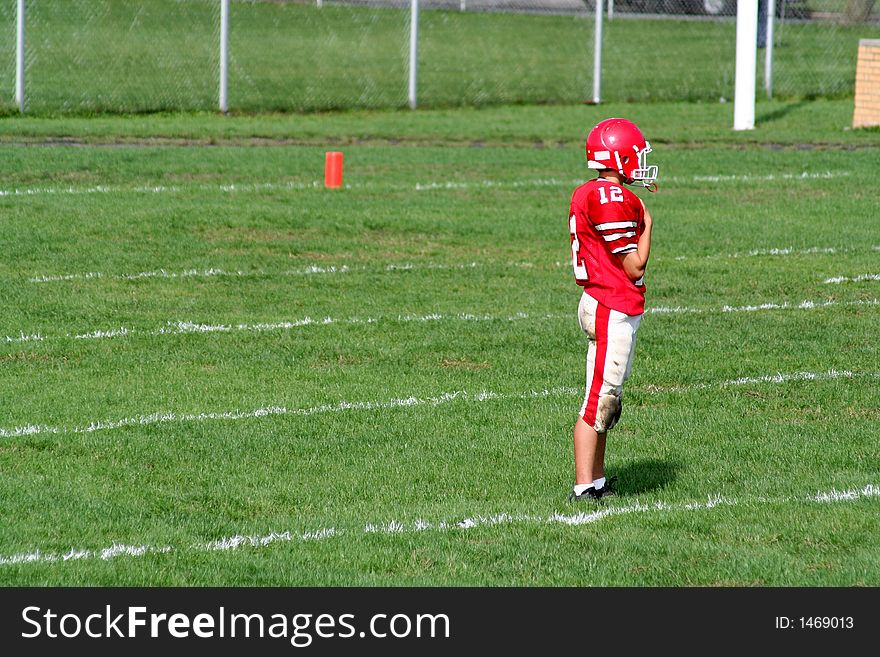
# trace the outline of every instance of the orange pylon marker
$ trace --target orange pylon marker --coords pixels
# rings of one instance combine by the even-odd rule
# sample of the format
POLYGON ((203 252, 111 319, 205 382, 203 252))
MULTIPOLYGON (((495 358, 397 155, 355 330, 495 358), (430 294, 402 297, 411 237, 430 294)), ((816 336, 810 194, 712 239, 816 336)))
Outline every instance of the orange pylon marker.
POLYGON ((325 188, 340 188, 342 185, 343 171, 343 152, 326 152, 325 165, 325 188))

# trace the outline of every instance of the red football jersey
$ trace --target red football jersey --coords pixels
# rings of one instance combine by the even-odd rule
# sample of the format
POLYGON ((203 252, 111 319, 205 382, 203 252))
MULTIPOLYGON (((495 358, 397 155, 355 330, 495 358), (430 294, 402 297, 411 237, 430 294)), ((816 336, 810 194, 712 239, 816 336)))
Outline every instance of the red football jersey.
POLYGON ((569 220, 572 260, 576 282, 605 307, 630 315, 641 315, 644 311, 644 280, 632 282, 625 271, 618 255, 635 251, 644 225, 644 209, 639 198, 624 186, 598 177, 582 185, 574 191, 570 207, 569 220))

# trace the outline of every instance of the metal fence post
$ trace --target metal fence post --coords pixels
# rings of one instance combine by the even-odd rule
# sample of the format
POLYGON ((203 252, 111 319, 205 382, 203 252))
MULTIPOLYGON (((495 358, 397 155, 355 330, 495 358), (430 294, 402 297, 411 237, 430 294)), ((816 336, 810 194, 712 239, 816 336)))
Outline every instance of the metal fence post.
POLYGON ((15 100, 20 112, 24 113, 25 101, 25 13, 25 0, 18 0, 17 7, 17 37, 16 60, 16 77, 15 100))
POLYGON ((773 60, 773 52, 774 30, 776 5, 775 0, 767 0, 768 7, 767 12, 766 37, 765 48, 765 69, 764 78, 766 95, 768 99, 772 98, 773 60))
POLYGON ((603 16, 603 4, 602 0, 597 0, 595 11, 594 59, 593 82, 593 95, 592 102, 596 104, 600 103, 601 75, 602 26, 603 16))
POLYGON ((219 110, 225 114, 228 110, 228 34, 229 12, 229 0, 221 0, 220 52, 219 83, 219 110))
POLYGON ((417 69, 418 63, 417 59, 418 45, 418 30, 419 0, 411 0, 410 50, 409 51, 409 91, 408 95, 410 108, 415 109, 417 105, 417 69))

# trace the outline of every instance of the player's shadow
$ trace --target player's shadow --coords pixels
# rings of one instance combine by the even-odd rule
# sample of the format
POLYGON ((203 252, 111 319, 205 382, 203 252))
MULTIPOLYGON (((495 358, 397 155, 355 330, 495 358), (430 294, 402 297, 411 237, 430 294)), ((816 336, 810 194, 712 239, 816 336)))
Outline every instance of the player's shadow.
POLYGON ((657 459, 644 459, 623 464, 614 468, 613 473, 619 478, 615 487, 620 496, 630 496, 648 492, 664 487, 674 481, 680 468, 678 464, 670 461, 657 459))

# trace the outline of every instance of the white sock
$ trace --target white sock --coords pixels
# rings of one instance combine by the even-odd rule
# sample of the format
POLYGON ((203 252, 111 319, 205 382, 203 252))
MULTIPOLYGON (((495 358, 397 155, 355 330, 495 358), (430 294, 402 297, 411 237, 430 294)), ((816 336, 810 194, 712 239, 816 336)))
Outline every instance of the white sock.
POLYGON ((580 495, 586 490, 594 487, 594 484, 590 483, 591 484, 578 484, 574 485, 573 490, 575 495, 580 495))
POLYGON ((595 489, 599 490, 603 488, 606 482, 606 478, 604 476, 600 478, 595 480, 594 480, 592 484, 595 489))

